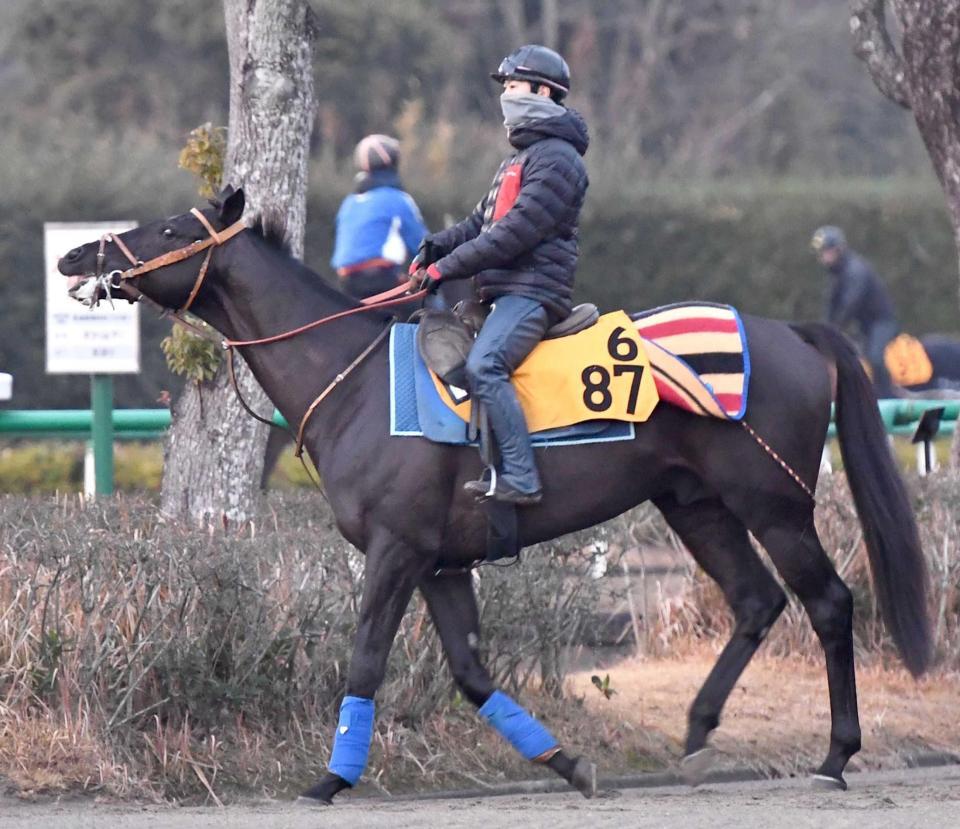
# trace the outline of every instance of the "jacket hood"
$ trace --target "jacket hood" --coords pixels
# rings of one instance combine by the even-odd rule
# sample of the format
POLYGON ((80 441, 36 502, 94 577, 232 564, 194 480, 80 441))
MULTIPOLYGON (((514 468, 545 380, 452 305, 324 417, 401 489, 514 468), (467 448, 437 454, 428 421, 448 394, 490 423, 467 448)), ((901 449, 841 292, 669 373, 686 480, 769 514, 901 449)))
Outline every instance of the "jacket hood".
POLYGON ((508 135, 509 142, 517 149, 523 149, 538 141, 548 138, 560 138, 572 144, 580 156, 584 156, 589 144, 589 135, 586 123, 582 116, 575 110, 567 109, 563 114, 531 123, 511 130, 508 135))
POLYGON ((398 189, 402 189, 400 178, 397 172, 392 169, 379 169, 368 172, 362 171, 356 174, 354 181, 354 193, 363 193, 379 187, 393 187, 398 189))

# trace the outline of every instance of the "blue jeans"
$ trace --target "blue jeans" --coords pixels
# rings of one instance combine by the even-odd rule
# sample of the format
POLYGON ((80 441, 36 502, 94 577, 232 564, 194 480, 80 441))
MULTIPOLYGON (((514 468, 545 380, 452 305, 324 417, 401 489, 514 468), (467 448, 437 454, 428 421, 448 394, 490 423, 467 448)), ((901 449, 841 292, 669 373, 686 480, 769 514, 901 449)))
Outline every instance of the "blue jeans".
POLYGON ((485 405, 494 437, 500 450, 502 467, 500 474, 502 481, 517 491, 530 494, 541 489, 532 446, 524 415, 509 379, 513 372, 542 339, 549 326, 548 312, 538 301, 515 295, 509 294, 497 298, 469 354, 466 365, 466 375, 471 395, 485 405))

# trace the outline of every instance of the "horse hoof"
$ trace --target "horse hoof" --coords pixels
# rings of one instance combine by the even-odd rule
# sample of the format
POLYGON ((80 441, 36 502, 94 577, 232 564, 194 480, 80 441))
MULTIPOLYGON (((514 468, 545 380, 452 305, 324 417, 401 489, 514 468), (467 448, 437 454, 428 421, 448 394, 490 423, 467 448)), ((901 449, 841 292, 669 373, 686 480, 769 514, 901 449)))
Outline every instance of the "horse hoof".
POLYGON ((299 805, 311 807, 332 807, 333 803, 332 799, 325 799, 302 794, 297 797, 295 802, 299 805))
POLYGON ((586 798, 593 798, 597 793, 596 770, 596 765, 585 758, 578 758, 569 782, 573 786, 586 798))
POLYGON ((838 778, 823 774, 813 774, 811 780, 811 784, 815 789, 838 791, 846 791, 848 787, 846 781, 841 777, 838 778))
POLYGON ((679 772, 683 781, 690 786, 695 787, 704 782, 708 773, 712 768, 718 755, 718 751, 709 745, 699 750, 682 758, 679 765, 679 772))
POLYGON ((350 787, 349 783, 335 773, 327 772, 316 784, 301 793, 297 799, 298 803, 315 806, 332 806, 334 797, 338 792, 350 787))

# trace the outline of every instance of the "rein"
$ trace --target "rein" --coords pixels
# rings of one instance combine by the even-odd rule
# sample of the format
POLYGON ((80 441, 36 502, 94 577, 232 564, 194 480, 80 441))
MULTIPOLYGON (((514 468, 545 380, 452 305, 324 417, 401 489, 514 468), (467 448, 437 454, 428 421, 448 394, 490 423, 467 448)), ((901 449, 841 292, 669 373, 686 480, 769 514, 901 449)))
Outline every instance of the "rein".
MULTIPOLYGON (((243 398, 235 377, 233 355, 235 348, 269 344, 289 339, 321 325, 359 313, 391 307, 409 302, 426 295, 426 289, 407 294, 407 285, 401 285, 364 299, 358 307, 335 313, 299 327, 268 337, 250 340, 222 340, 222 347, 227 351, 231 379, 237 396, 245 410, 257 420, 271 426, 276 426, 273 422, 256 414, 243 398)), ((295 438, 295 456, 302 461, 303 439, 307 422, 320 403, 356 368, 369 356, 388 334, 393 324, 392 319, 390 324, 342 371, 331 381, 309 406, 301 419, 295 438)))

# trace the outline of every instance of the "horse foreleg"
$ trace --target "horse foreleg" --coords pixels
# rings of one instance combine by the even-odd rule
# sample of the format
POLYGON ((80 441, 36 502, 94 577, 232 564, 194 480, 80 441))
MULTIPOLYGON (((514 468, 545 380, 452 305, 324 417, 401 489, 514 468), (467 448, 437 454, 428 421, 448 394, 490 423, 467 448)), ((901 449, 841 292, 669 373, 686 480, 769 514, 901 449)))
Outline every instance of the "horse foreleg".
POLYGON ((372 545, 366 554, 364 584, 358 623, 347 679, 346 694, 342 702, 328 771, 321 780, 301 795, 305 800, 329 804, 338 792, 356 784, 365 769, 373 732, 375 708, 373 697, 383 680, 388 656, 401 619, 417 582, 428 567, 413 550, 391 538, 372 545))
POLYGON ((596 793, 596 770, 594 764, 583 758, 572 758, 565 754, 549 731, 508 696, 495 688, 478 655, 480 629, 478 612, 471 573, 445 576, 428 576, 419 585, 441 640, 452 674, 462 692, 478 709, 480 714, 526 759, 546 764, 588 798, 596 793))
POLYGON ((685 756, 680 768, 684 778, 693 785, 701 782, 711 759, 707 745, 708 736, 718 726, 721 712, 734 686, 786 603, 786 597, 752 547, 744 524, 719 501, 702 501, 683 506, 670 499, 659 499, 655 503, 699 564, 718 584, 734 614, 735 626, 730 640, 720 655, 689 710, 685 756))

